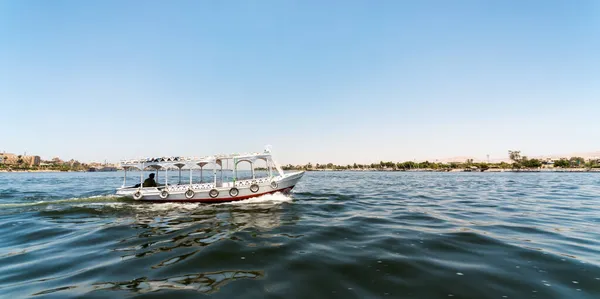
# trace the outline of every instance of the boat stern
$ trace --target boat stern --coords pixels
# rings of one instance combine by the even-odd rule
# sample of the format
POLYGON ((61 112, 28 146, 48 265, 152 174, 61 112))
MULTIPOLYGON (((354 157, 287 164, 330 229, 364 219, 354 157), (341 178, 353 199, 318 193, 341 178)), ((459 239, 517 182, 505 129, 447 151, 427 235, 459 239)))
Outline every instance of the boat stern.
POLYGON ((119 196, 131 197, 139 188, 117 188, 115 194, 119 196))

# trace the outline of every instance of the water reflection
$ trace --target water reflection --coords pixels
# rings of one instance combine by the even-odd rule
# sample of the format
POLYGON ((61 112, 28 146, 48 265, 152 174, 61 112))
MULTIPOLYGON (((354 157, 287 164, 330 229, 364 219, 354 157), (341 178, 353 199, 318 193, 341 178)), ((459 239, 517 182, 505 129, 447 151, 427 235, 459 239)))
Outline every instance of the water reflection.
POLYGON ((240 207, 230 210, 226 213, 223 214, 224 220, 229 222, 239 230, 242 230, 248 228, 254 228, 264 230, 274 229, 275 228, 281 226, 282 222, 281 218, 282 214, 280 207, 274 206, 276 207, 269 207, 265 208, 257 207, 240 207))
POLYGON ((137 230, 136 234, 127 238, 120 240, 117 247, 112 250, 123 253, 120 256, 122 261, 131 259, 148 257, 157 254, 183 249, 179 255, 171 256, 152 266, 154 269, 172 265, 187 259, 209 246, 225 240, 240 241, 234 234, 244 231, 270 231, 279 227, 284 224, 292 225, 300 219, 288 203, 268 203, 262 202, 258 204, 254 203, 233 205, 180 205, 170 209, 152 206, 147 210, 136 214, 133 223, 129 226, 137 230), (284 213, 288 220, 282 221, 284 213), (191 252, 189 248, 197 248, 191 252))
POLYGON ((105 282, 92 285, 95 291, 102 290, 129 291, 137 293, 148 293, 166 289, 175 290, 195 290, 202 293, 208 294, 216 292, 224 285, 235 280, 242 279, 256 279, 264 276, 263 271, 252 271, 237 270, 233 271, 223 271, 184 275, 180 276, 157 280, 149 280, 145 277, 139 278, 131 281, 117 282, 105 282))

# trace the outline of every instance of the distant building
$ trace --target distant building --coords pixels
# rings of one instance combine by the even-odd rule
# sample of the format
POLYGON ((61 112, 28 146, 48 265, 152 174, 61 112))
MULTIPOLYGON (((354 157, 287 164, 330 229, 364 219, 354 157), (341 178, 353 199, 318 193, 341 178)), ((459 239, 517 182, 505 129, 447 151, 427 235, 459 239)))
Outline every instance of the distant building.
POLYGON ((41 162, 41 160, 40 156, 31 156, 17 155, 10 153, 5 153, 1 155, 2 157, 2 162, 7 165, 15 165, 24 164, 30 166, 39 166, 41 162))
POLYGON ((30 156, 31 159, 30 166, 39 166, 41 162, 41 157, 39 156, 30 156))
POLYGON ((548 159, 547 160, 542 162, 542 168, 554 168, 554 160, 548 159))

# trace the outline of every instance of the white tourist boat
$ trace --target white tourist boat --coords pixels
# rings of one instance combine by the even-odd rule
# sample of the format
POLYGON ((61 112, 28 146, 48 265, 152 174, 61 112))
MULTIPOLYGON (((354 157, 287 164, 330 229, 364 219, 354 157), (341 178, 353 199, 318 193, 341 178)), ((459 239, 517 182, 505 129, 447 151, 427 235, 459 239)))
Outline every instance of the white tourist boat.
POLYGON ((208 203, 236 201, 278 192, 289 193, 304 175, 304 171, 285 173, 273 158, 268 147, 263 153, 216 155, 198 158, 194 157, 166 157, 141 159, 121 161, 121 165, 125 170, 122 186, 116 190, 116 195, 131 197, 136 200, 156 202, 197 202, 208 203), (126 186, 127 180, 127 172, 134 170, 140 171, 140 183, 133 186, 126 186), (239 170, 237 166, 241 163, 250 163, 251 177, 246 179, 238 179, 239 170), (149 170, 155 172, 157 187, 143 187, 145 177, 144 172, 149 170), (256 177, 255 166, 258 162, 266 167, 265 175, 261 177, 256 177), (169 182, 168 170, 175 170, 179 172, 179 180, 173 183, 169 182), (231 162, 231 178, 224 181, 223 174, 230 167, 223 168, 224 164, 229 166, 231 162), (183 170, 189 171, 189 180, 181 182, 181 174, 183 170), (163 184, 158 183, 158 170, 164 170, 163 184), (207 168, 211 173, 207 180, 204 179, 204 173, 207 168), (196 177, 194 182, 194 173, 196 177))

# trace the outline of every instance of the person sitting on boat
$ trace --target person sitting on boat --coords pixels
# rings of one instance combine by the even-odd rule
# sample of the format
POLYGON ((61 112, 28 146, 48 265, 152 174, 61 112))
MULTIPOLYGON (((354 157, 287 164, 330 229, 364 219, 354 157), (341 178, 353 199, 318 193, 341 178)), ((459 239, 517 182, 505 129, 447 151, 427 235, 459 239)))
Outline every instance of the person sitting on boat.
POLYGON ((152 173, 148 176, 150 177, 146 179, 143 184, 143 187, 157 187, 157 184, 155 180, 154 179, 155 174, 153 173, 152 173))

